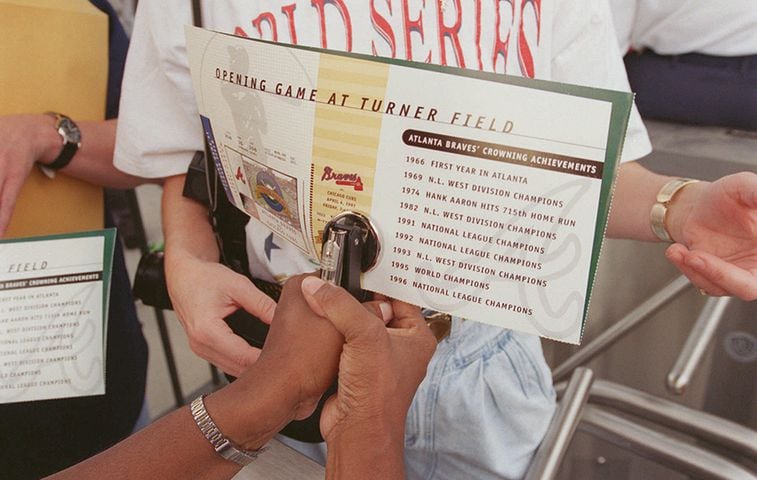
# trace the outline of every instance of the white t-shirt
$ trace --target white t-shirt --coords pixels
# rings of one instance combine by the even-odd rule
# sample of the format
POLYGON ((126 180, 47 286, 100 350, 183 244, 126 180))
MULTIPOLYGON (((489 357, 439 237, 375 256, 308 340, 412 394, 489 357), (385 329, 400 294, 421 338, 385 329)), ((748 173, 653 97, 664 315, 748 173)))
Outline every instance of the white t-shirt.
MULTIPOLYGON (((474 2, 466 0, 380 0, 359 2, 350 0, 240 0, 236 1, 206 0, 202 4, 204 27, 215 30, 282 42, 414 60, 625 91, 629 89, 606 0, 514 0, 510 2, 474 2)), ((115 157, 115 166, 131 174, 152 178, 184 174, 195 150, 203 150, 203 137, 187 64, 183 25, 192 23, 190 1, 140 0, 123 82, 115 157)), ((292 274, 313 270, 315 266, 294 248, 272 236, 266 227, 252 219, 248 225, 248 250, 253 274, 259 278, 281 280, 292 274)), ((640 117, 634 107, 623 151, 623 161, 638 159, 651 151, 651 145, 640 117)))
POLYGON ((660 54, 667 55, 690 53, 694 52, 719 56, 736 56, 757 54, 757 3, 753 0, 726 0, 720 1, 682 0, 611 0, 611 7, 621 51, 651 49, 660 54))

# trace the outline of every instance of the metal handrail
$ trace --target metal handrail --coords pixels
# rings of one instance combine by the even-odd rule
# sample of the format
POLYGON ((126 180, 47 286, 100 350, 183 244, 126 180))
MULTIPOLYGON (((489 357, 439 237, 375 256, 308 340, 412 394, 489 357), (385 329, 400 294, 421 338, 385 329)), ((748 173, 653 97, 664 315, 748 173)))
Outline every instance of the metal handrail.
POLYGON ((679 473, 707 480, 756 480, 757 476, 742 466, 734 462, 695 445, 656 431, 613 414, 593 405, 585 405, 579 429, 660 464, 674 469, 679 473))
POLYGON ((524 480, 551 480, 555 477, 567 451, 581 417, 582 411, 588 397, 594 377, 593 371, 586 368, 577 368, 573 373, 547 431, 529 467, 524 480))
POLYGON ((666 385, 669 391, 677 395, 683 394, 690 383, 694 373, 700 364, 724 316, 725 311, 732 301, 731 297, 708 298, 696 321, 674 365, 666 377, 666 385))
MULTIPOLYGON (((597 379, 591 387, 588 403, 602 405, 635 416, 706 442, 714 446, 721 447, 757 460, 757 432, 751 429, 717 416, 696 410, 644 392, 608 381, 597 379)), ((555 387, 559 395, 567 389, 563 382, 555 387)))
POLYGON ((553 382, 564 380, 576 367, 583 365, 617 342, 638 325, 649 318, 667 303, 681 293, 691 285, 687 278, 682 275, 675 279, 597 337, 568 358, 553 371, 553 382))

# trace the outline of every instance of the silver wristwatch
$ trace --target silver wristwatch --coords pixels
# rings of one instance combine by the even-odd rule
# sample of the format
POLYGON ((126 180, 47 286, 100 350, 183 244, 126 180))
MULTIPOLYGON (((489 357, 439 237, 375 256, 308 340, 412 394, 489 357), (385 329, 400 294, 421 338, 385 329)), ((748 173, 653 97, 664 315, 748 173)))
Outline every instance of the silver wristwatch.
POLYGON ((204 403, 204 394, 194 400, 190 406, 191 413, 196 423, 200 430, 211 445, 218 454, 225 459, 243 466, 250 464, 267 448, 265 447, 252 451, 244 450, 223 435, 206 410, 204 403))

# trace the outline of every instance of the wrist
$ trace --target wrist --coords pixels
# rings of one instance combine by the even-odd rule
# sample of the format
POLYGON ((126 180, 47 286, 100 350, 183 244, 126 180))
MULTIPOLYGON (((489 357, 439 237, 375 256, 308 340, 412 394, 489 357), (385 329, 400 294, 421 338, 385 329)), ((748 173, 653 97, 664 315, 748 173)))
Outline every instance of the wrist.
POLYGON ((49 159, 49 152, 42 155, 45 167, 50 170, 59 170, 67 167, 74 157, 81 146, 82 142, 82 135, 79 126, 70 118, 64 114, 53 112, 45 112, 47 116, 51 117, 54 121, 53 129, 60 137, 62 144, 53 158, 49 159))
POLYGON ((288 423, 295 417, 296 405, 292 399, 296 398, 296 392, 291 392, 293 385, 280 375, 273 374, 275 370, 268 369, 256 363, 236 381, 207 397, 205 401, 208 411, 226 437, 247 450, 256 450, 263 446, 288 423))
POLYGON ((343 421, 336 425, 326 437, 326 441, 328 448, 327 471, 326 478, 374 478, 378 479, 390 478, 395 479, 404 478, 404 418, 396 421, 391 421, 385 418, 378 418, 374 421, 365 421, 360 423, 348 425, 348 421, 343 421))
POLYGON ((63 140, 56 128, 56 119, 50 115, 44 114, 30 115, 30 121, 34 124, 35 137, 38 141, 38 147, 35 157, 36 162, 43 165, 49 165, 58 157, 63 147, 63 140))
POLYGON ((195 249, 190 249, 172 242, 166 241, 164 251, 166 267, 172 269, 177 268, 192 262, 207 262, 218 263, 220 258, 217 247, 214 243, 207 246, 209 248, 195 249))
POLYGON ((189 409, 195 423, 202 434, 211 446, 220 457, 241 466, 245 466, 255 461, 260 453, 266 450, 264 446, 254 449, 246 449, 224 435, 208 412, 204 400, 206 396, 202 395, 191 402, 189 409))
POLYGON ((684 226, 705 183, 694 179, 671 179, 661 187, 657 195, 656 203, 654 204, 650 213, 650 225, 657 238, 663 241, 684 243, 685 239, 684 226))

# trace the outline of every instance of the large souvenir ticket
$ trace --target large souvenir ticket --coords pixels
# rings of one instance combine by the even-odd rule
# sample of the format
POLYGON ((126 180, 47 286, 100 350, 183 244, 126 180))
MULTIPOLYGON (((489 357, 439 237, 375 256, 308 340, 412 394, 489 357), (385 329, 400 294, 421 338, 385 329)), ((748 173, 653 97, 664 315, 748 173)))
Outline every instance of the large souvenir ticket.
POLYGON ((197 100, 208 143, 231 202, 313 258, 319 258, 324 225, 337 214, 350 209, 367 215, 378 229, 381 249, 376 267, 363 275, 363 288, 456 316, 575 343, 580 341, 608 212, 612 182, 632 102, 631 94, 414 63, 274 44, 187 27, 187 44, 197 100))

